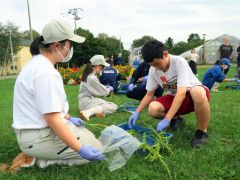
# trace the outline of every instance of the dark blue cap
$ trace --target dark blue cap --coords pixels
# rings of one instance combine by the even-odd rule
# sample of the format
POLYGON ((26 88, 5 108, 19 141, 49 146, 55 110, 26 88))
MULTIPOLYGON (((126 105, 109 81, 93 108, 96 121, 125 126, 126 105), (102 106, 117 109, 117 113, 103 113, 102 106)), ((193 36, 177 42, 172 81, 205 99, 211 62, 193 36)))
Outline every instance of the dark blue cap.
POLYGON ((223 58, 221 59, 220 60, 220 64, 224 64, 229 66, 233 65, 229 62, 231 61, 227 58, 223 58))

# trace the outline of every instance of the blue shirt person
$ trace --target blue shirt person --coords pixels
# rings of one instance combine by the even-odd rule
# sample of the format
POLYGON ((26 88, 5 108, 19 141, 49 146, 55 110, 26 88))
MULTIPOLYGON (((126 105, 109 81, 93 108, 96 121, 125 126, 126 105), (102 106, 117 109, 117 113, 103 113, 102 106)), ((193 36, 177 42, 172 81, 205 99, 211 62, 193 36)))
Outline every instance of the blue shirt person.
POLYGON ((119 74, 118 70, 113 67, 112 66, 112 61, 107 60, 106 63, 107 61, 110 65, 109 67, 105 67, 102 71, 101 75, 99 76, 99 80, 101 83, 102 84, 106 86, 106 85, 110 85, 109 86, 113 87, 114 91, 114 93, 116 93, 119 86, 119 82, 118 81, 122 79, 122 77, 120 73, 119 74))
POLYGON ((219 83, 223 81, 224 81, 225 77, 223 70, 228 69, 226 68, 230 68, 228 67, 232 65, 231 64, 229 60, 230 59, 224 58, 220 60, 220 64, 219 65, 215 65, 211 68, 207 70, 203 77, 202 84, 209 88, 209 90, 214 86, 212 85, 216 82, 220 82, 219 83))
POLYGON ((132 65, 134 65, 132 66, 136 69, 140 63, 140 61, 136 58, 135 58, 132 65))

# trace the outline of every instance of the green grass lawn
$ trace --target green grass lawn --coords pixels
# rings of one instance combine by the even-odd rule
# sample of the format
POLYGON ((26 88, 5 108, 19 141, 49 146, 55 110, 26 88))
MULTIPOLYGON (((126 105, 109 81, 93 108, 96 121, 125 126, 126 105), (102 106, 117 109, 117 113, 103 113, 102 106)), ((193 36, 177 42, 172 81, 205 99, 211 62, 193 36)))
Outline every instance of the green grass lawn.
MULTIPOLYGON (((174 134, 171 140, 173 155, 164 154, 166 162, 174 179, 240 179, 240 112, 240 91, 224 89, 225 82, 220 85, 221 92, 211 93, 211 118, 209 128, 209 144, 205 147, 201 149, 193 149, 190 145, 190 141, 196 128, 196 121, 194 113, 183 116, 187 123, 182 129, 176 132, 170 132, 174 134)), ((66 166, 52 166, 45 169, 41 169, 36 167, 23 169, 15 174, 4 172, 0 173, 0 179, 145 179, 169 179, 167 172, 162 166, 160 162, 155 162, 151 163, 140 156, 134 155, 124 167, 113 172, 108 171, 108 166, 106 162, 94 163, 90 163, 85 165, 68 167, 66 166)), ((5 163, 10 164, 14 157, 20 152, 15 135, 11 126, 12 122, 12 108, 13 90, 15 79, 0 80, 0 143, 0 164, 5 163)), ((108 125, 124 123, 128 120, 130 113, 117 111, 114 115, 108 115, 103 119, 91 118, 91 123, 100 123, 108 125)), ((70 107, 70 114, 73 116, 78 116, 78 106, 77 97, 79 86, 65 86, 66 92, 68 96, 70 107)), ((155 127, 159 121, 149 117, 145 110, 138 121, 139 124, 146 123, 155 127)), ((128 101, 129 99, 122 95, 111 99, 119 105, 128 101)), ((102 128, 91 128, 91 130, 98 136, 102 128)), ((203 74, 206 70, 205 68, 199 68, 199 75, 200 81, 203 74)), ((232 68, 227 77, 232 77, 235 73, 235 68, 232 68)))

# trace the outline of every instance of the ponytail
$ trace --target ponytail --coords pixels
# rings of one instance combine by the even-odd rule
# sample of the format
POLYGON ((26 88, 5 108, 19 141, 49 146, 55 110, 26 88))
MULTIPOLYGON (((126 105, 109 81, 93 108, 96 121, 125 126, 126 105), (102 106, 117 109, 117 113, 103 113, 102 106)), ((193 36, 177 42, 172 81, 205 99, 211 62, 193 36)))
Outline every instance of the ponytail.
POLYGON ((82 77, 82 81, 86 82, 87 80, 88 75, 92 73, 93 69, 92 71, 92 67, 90 63, 87 63, 84 70, 82 77))
POLYGON ((30 52, 32 55, 32 56, 40 54, 40 46, 43 40, 43 36, 38 36, 40 37, 35 38, 31 44, 30 47, 30 52))

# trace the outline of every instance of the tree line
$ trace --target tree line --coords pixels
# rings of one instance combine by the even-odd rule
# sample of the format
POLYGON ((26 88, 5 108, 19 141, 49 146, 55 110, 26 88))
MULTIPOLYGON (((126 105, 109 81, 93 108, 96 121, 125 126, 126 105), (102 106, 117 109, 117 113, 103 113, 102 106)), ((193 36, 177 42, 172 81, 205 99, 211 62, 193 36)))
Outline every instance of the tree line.
MULTIPOLYGON (((182 41, 175 43, 174 44, 174 40, 170 37, 169 36, 165 42, 163 42, 165 46, 165 50, 166 50, 170 53, 176 55, 178 55, 184 52, 199 46, 203 44, 203 41, 197 33, 191 33, 188 37, 187 42, 182 41)), ((134 40, 132 46, 132 48, 136 48, 141 46, 147 42, 155 38, 151 36, 143 36, 142 38, 134 40)))
MULTIPOLYGON (((128 63, 128 58, 130 54, 129 50, 124 49, 122 42, 117 38, 113 36, 109 36, 105 33, 101 33, 94 37, 93 33, 86 29, 78 28, 76 34, 86 37, 86 41, 81 44, 74 44, 73 46, 74 52, 72 60, 67 64, 62 63, 58 65, 63 67, 67 66, 74 67, 79 67, 87 63, 92 56, 96 54, 102 54, 106 57, 111 57, 109 56, 117 57, 118 54, 121 53, 126 64, 128 63)), ((11 61, 10 43, 9 41, 11 36, 13 52, 15 55, 20 49, 22 40, 30 40, 30 35, 29 31, 20 32, 18 27, 12 23, 8 22, 7 24, 0 23, 0 66, 3 66, 4 63, 7 64, 11 61)), ((169 36, 164 43, 167 51, 168 51, 172 54, 178 55, 186 51, 196 47, 204 43, 197 33, 191 33, 188 37, 187 42, 182 41, 175 43, 173 39, 169 36)), ((138 39, 133 40, 131 47, 132 48, 140 47, 147 42, 155 38, 151 36, 146 35, 138 39)), ((33 30, 33 39, 40 35, 37 31, 33 30)))

